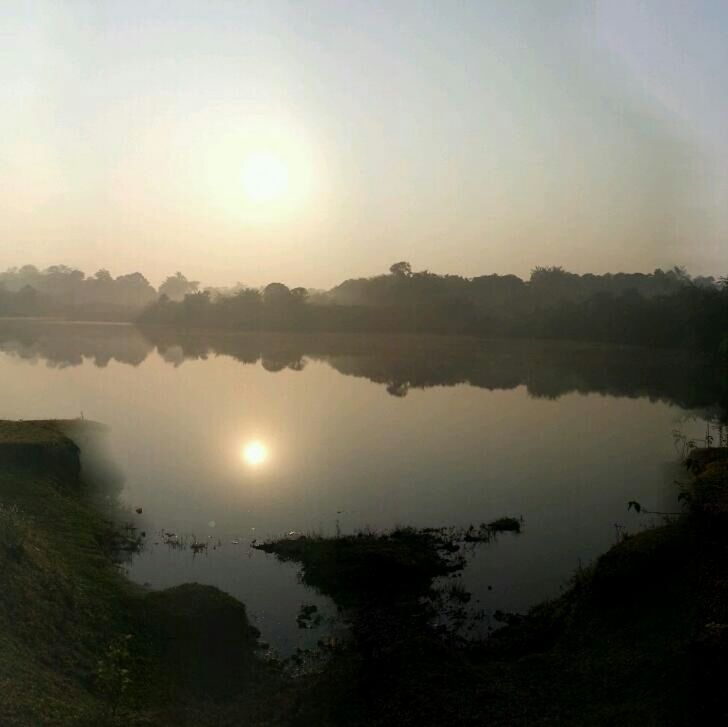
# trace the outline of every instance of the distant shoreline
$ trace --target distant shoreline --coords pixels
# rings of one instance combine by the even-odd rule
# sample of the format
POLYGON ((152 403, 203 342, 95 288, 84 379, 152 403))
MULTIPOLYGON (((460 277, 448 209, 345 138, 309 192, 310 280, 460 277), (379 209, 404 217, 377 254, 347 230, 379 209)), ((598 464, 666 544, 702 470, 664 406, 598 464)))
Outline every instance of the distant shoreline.
POLYGON ((116 326, 136 326, 134 320, 124 321, 119 321, 100 319, 80 319, 49 316, 0 316, 0 322, 5 321, 31 321, 76 324, 84 325, 89 324, 118 325, 116 326))
POLYGON ((87 325, 110 326, 134 328, 140 331, 168 331, 181 335, 200 335, 220 337, 257 336, 292 338, 314 338, 333 337, 359 339, 367 337, 394 340, 436 340, 445 342, 455 340, 470 340, 474 342, 514 342, 553 344, 558 346, 571 345, 578 349, 631 350, 640 350, 674 352, 688 352, 692 349, 679 346, 667 347, 655 347, 644 344, 606 341, 564 337, 564 338, 528 335, 490 335, 464 332, 454 333, 422 331, 388 331, 366 330, 356 331, 334 330, 290 330, 270 328, 263 329, 251 328, 234 329, 229 327, 207 326, 188 326, 181 324, 148 322, 135 320, 122 321, 99 319, 82 319, 46 316, 0 316, 0 322, 29 322, 50 323, 62 325, 87 325))

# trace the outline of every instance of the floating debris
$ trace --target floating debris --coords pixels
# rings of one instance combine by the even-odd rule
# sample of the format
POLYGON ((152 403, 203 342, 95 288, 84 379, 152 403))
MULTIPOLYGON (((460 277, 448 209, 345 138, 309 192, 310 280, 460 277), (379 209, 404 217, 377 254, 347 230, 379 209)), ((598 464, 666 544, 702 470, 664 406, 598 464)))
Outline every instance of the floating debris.
POLYGON ((501 517, 487 524, 487 528, 493 532, 513 532, 520 533, 523 523, 523 518, 507 517, 501 517))

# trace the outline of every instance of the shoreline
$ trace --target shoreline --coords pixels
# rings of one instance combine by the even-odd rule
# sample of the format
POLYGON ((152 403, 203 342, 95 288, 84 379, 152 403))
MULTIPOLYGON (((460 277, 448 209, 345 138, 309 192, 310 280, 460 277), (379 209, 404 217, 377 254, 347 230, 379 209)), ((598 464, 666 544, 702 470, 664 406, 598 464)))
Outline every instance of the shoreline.
POLYGON ((95 484, 82 481, 77 440, 102 433, 102 424, 77 421, 0 422, 0 558, 4 563, 0 576, 0 684, 6 697, 0 705, 0 721, 5 725, 54 724, 321 724, 530 724, 694 724, 721 712, 719 681, 725 676, 728 639, 728 535, 728 449, 695 449, 686 461, 693 481, 685 493, 686 512, 664 525, 627 537, 574 577, 572 585, 558 598, 538 605, 524 616, 502 614, 505 625, 484 641, 466 643, 436 630, 410 606, 413 594, 423 594, 444 566, 433 549, 433 534, 409 530, 400 536, 375 534, 299 544, 287 538, 265 546, 299 564, 313 587, 327 592, 348 611, 354 627, 351 641, 324 648, 320 667, 293 678, 280 663, 262 659, 258 632, 249 624, 244 605, 213 587, 188 584, 152 593, 130 582, 115 564, 118 530, 92 503, 95 484), (391 572, 393 588, 360 588, 362 568, 370 574, 391 572))
POLYGON ((95 484, 83 481, 78 447, 70 437, 96 435, 100 425, 85 420, 0 422, 0 559, 3 567, 0 573, 0 721, 3 725, 169 724, 199 712, 204 701, 232 693, 240 681, 250 686, 236 695, 242 714, 267 711, 251 688, 277 681, 277 668, 256 658, 258 633, 249 623, 244 605, 214 587, 189 584, 151 593, 127 579, 117 564, 119 549, 130 545, 112 519, 92 504, 95 484))
POLYGON ((698 355, 710 360, 711 354, 683 346, 652 346, 617 341, 613 342, 595 339, 551 336, 517 335, 491 335, 463 332, 418 331, 414 330, 388 331, 369 330, 351 331, 336 329, 315 329, 240 328, 225 326, 201 326, 139 321, 136 317, 123 320, 67 317, 57 316, 0 316, 0 323, 13 322, 50 323, 64 325, 112 326, 133 328, 141 332, 165 331, 182 336, 213 336, 223 338, 242 336, 253 337, 317 339, 329 338, 342 340, 349 339, 376 338, 384 340, 427 340, 447 342, 458 340, 474 343, 492 342, 552 344, 558 346, 572 346, 577 350, 605 350, 642 351, 698 355))

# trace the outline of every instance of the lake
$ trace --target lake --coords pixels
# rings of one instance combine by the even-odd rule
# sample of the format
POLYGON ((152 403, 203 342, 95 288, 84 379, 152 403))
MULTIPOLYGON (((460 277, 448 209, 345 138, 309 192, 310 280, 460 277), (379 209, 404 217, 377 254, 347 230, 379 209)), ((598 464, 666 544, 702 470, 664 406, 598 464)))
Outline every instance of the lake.
POLYGON ((577 567, 587 564, 616 541, 618 530, 635 531, 653 522, 626 509, 634 499, 650 510, 675 511, 679 473, 673 430, 702 437, 705 417, 716 409, 717 373, 693 354, 555 342, 482 340, 447 337, 186 333, 109 324, 0 320, 0 419, 86 417, 109 425, 108 446, 124 477, 120 495, 128 520, 147 533, 145 549, 125 566, 132 579, 155 589, 193 581, 217 586, 243 601, 264 639, 282 656, 313 642, 319 633, 299 630, 295 622, 301 603, 316 604, 326 613, 334 613, 330 603, 298 582, 297 569, 250 547, 250 542, 291 532, 348 532, 397 526, 468 526, 508 515, 524 518, 524 531, 475 548, 462 579, 488 615, 496 610, 523 611, 540 600, 557 595, 577 567), (193 539, 210 544, 202 554, 173 545, 193 539))

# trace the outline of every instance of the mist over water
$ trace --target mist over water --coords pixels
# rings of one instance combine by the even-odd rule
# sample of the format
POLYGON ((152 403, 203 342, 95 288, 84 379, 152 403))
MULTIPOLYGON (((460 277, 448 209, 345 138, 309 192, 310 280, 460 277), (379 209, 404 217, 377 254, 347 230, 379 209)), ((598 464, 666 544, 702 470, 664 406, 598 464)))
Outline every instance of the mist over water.
POLYGON ((316 636, 295 627, 300 603, 326 604, 324 599, 298 583, 295 569, 249 547, 251 541, 294 531, 351 532, 361 528, 390 528, 396 525, 467 526, 505 515, 524 516, 525 532, 476 549, 462 578, 487 611, 520 611, 556 593, 577 566, 589 562, 615 541, 615 523, 633 532, 651 522, 626 510, 628 500, 638 500, 651 510, 672 510, 677 493, 673 429, 702 434, 702 418, 720 405, 711 367, 692 354, 588 345, 412 336, 387 336, 187 335, 116 325, 4 321, 0 327, 1 418, 84 417, 108 424, 108 446, 123 477, 121 496, 131 522, 147 533, 147 548, 128 565, 131 578, 157 589, 192 580, 216 585, 246 603, 265 640, 283 654, 316 636), (162 531, 211 543, 205 555, 168 548, 162 531))

